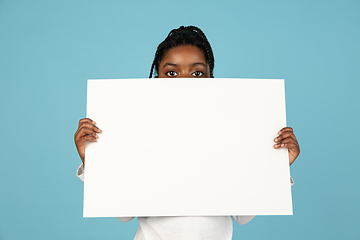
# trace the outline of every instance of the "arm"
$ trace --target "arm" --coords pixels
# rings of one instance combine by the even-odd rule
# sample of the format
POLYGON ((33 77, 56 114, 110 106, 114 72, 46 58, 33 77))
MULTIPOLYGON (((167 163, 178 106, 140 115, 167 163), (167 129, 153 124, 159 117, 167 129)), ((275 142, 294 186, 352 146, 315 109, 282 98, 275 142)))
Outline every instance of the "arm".
MULTIPOLYGON (((278 136, 274 140, 275 143, 274 146, 275 149, 284 148, 288 148, 289 154, 289 166, 293 163, 300 153, 300 150, 298 142, 293 132, 293 129, 289 127, 285 127, 279 131, 278 136)), ((250 215, 248 216, 232 216, 232 219, 236 222, 242 225, 247 223, 251 221, 255 216, 250 215)), ((290 178, 290 182, 291 186, 294 185, 294 182, 291 176, 290 178)))
MULTIPOLYGON (((97 137, 98 139, 97 133, 101 133, 101 130, 97 127, 95 125, 96 123, 90 119, 86 118, 79 121, 79 125, 74 137, 75 143, 80 157, 82 161, 82 163, 79 167, 77 171, 77 176, 78 176, 80 180, 84 182, 85 164, 85 147, 87 142, 90 141, 96 142, 97 137)), ((125 223, 130 221, 135 218, 133 217, 117 217, 117 219, 125 223)))

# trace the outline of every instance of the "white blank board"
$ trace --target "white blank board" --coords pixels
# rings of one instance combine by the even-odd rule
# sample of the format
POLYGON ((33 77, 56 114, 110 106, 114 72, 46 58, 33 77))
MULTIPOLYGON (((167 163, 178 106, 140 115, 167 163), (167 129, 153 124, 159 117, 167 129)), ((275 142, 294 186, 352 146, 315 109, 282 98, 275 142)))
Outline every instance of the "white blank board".
POLYGON ((286 149, 273 149, 273 141, 280 129, 286 126, 284 79, 148 79, 88 80, 87 99, 87 117, 93 119, 102 130, 97 143, 87 143, 84 194, 84 217, 168 216, 263 215, 292 215, 292 207, 288 153, 286 149))

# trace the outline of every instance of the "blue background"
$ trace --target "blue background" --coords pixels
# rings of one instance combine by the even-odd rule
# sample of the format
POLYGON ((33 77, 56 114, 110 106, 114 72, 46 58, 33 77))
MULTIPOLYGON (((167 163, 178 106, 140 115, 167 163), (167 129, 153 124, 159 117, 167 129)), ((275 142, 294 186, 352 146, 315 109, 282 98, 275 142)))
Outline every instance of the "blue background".
POLYGON ((215 77, 286 78, 287 113, 288 125, 293 127, 301 147, 300 157, 291 167, 291 173, 296 183, 292 188, 294 209, 294 216, 259 216, 243 227, 234 223, 234 239, 360 239, 359 175, 360 71, 360 0, 249 1, 44 1, 0 0, 0 124, 1 128, 0 149, 0 239, 133 239, 137 228, 137 220, 124 224, 113 218, 84 219, 82 215, 83 183, 74 175, 80 163, 73 140, 79 118, 85 117, 86 95, 86 80, 90 78, 147 78, 157 45, 167 36, 169 31, 182 25, 197 25, 206 33, 215 54, 215 77))

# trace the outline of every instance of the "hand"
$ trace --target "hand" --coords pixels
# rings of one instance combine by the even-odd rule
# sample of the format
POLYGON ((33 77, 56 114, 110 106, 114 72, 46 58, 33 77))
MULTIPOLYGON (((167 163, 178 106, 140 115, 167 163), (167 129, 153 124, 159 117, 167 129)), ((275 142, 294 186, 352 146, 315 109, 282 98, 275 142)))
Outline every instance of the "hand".
POLYGON ((293 163, 300 153, 300 147, 291 127, 286 127, 282 129, 281 129, 278 134, 279 136, 274 139, 275 143, 274 148, 278 149, 279 148, 288 148, 289 156, 289 166, 293 163))
POLYGON ((82 161, 84 166, 85 166, 85 151, 86 143, 89 141, 96 142, 98 137, 97 133, 101 133, 102 132, 99 128, 95 126, 96 123, 92 120, 88 118, 84 118, 79 121, 79 125, 77 130, 75 134, 74 135, 74 140, 80 157, 82 161))

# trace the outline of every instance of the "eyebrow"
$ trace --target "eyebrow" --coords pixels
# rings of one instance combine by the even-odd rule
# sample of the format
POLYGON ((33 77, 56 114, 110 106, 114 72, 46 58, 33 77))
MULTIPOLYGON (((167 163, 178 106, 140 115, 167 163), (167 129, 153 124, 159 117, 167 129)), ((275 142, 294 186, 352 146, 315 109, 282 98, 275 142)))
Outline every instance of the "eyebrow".
MULTIPOLYGON (((165 63, 163 67, 161 68, 165 68, 167 66, 175 66, 175 67, 179 65, 172 63, 165 63)), ((202 62, 197 62, 190 65, 192 66, 201 65, 205 67, 207 66, 202 62)))
POLYGON ((163 67, 161 68, 165 68, 167 66, 175 66, 176 68, 177 64, 171 63, 165 63, 163 67))
POLYGON ((205 67, 207 66, 202 62, 198 62, 196 63, 191 64, 191 66, 201 65, 205 67))

